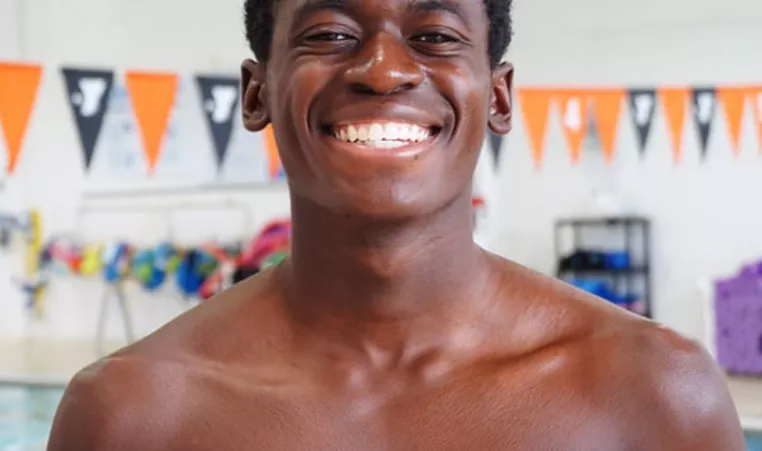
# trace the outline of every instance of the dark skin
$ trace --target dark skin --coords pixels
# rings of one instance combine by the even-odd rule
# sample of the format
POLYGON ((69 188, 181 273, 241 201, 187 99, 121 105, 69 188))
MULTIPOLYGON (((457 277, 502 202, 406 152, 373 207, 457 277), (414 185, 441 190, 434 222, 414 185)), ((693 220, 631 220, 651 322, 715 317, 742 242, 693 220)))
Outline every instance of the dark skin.
POLYGON ((299 14, 306 0, 281 0, 277 9, 272 57, 266 64, 243 63, 245 126, 254 132, 272 123, 290 183, 294 226, 292 256, 282 264, 240 284, 178 318, 145 339, 81 371, 70 384, 56 416, 48 451, 134 451, 279 450, 290 451, 595 450, 744 451, 740 422, 720 372, 700 346, 664 328, 478 248, 472 241, 470 183, 486 128, 504 134, 510 131, 512 68, 507 63, 491 69, 487 53, 487 19, 481 0, 462 0, 415 9, 412 0, 352 0, 346 10, 320 8, 299 14), (433 137, 404 151, 380 151, 341 142, 330 135, 336 123, 394 120, 428 125, 433 137))

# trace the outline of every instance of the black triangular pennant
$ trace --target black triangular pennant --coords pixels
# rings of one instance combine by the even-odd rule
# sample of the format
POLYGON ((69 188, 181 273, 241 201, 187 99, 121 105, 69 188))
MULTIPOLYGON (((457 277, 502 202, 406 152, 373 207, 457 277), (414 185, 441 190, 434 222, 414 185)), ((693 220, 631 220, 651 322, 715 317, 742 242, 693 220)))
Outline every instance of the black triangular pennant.
POLYGON ((704 160, 706 157, 710 134, 717 103, 716 88, 694 88, 692 92, 692 114, 699 133, 701 155, 704 160))
POLYGON ((651 130, 655 113, 657 99, 655 89, 634 89, 629 91, 629 105, 632 119, 637 132, 639 151, 643 156, 647 145, 651 130))
POLYGON ((222 167, 232 133, 234 119, 240 96, 240 84, 239 79, 232 77, 220 77, 198 76, 197 81, 201 96, 202 108, 204 112, 214 144, 215 152, 217 157, 218 167, 222 167))
POLYGON ((113 71, 101 70, 92 70, 72 68, 61 68, 65 81, 69 104, 76 120, 85 163, 85 168, 89 169, 95 150, 96 145, 110 100, 114 75, 113 71))
POLYGON ((493 158, 495 172, 499 169, 501 153, 502 153, 503 136, 494 133, 490 131, 489 135, 490 148, 493 158))

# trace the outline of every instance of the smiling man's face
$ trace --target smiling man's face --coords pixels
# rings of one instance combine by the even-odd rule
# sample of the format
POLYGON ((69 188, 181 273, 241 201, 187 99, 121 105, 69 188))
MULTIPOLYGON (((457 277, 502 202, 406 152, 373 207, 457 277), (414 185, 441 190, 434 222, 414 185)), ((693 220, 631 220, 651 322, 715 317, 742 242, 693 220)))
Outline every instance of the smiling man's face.
POLYGON ((274 9, 275 23, 270 61, 258 66, 251 62, 244 63, 244 122, 249 130, 260 130, 268 121, 273 124, 279 151, 293 192, 338 212, 388 219, 409 217, 433 212, 467 191, 489 123, 497 133, 506 133, 510 127, 510 99, 511 67, 504 65, 491 70, 487 40, 489 24, 482 0, 278 0, 274 9))

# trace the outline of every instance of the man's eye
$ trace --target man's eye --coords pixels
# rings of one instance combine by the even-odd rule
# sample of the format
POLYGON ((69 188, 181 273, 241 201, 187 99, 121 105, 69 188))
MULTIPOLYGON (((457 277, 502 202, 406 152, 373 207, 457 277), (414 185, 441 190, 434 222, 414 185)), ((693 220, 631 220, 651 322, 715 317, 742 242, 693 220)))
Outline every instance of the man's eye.
POLYGON ((321 34, 316 34, 309 37, 310 40, 317 41, 336 41, 338 42, 350 40, 353 38, 350 35, 342 33, 319 33, 321 34))
POLYGON ((428 33, 426 34, 422 34, 414 37, 413 40, 421 43, 430 44, 442 44, 456 42, 459 40, 449 35, 438 33, 428 33))

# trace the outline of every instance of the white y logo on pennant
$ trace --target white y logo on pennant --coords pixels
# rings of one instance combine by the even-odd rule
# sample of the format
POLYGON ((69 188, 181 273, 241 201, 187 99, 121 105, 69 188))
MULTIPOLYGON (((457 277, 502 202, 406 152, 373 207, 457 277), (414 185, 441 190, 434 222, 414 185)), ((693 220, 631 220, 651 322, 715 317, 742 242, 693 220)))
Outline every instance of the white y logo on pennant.
POLYGON ((91 117, 97 114, 102 98, 105 93, 107 86, 106 80, 102 78, 83 78, 79 80, 78 86, 81 92, 72 94, 72 100, 73 104, 78 106, 80 114, 84 117, 91 117))
POLYGON ((698 96, 697 102, 697 116, 699 120, 702 124, 708 123, 711 119, 711 114, 713 109, 714 103, 714 95, 707 93, 703 93, 698 96))
POLYGON ((646 125, 648 121, 654 106, 654 100, 652 96, 644 94, 645 95, 638 95, 635 99, 635 118, 637 123, 642 126, 646 125))
POLYGON ((216 123, 223 123, 229 121, 233 112, 233 107, 237 99, 238 93, 236 88, 231 86, 216 86, 211 90, 212 98, 206 102, 206 110, 211 113, 211 120, 216 123))

